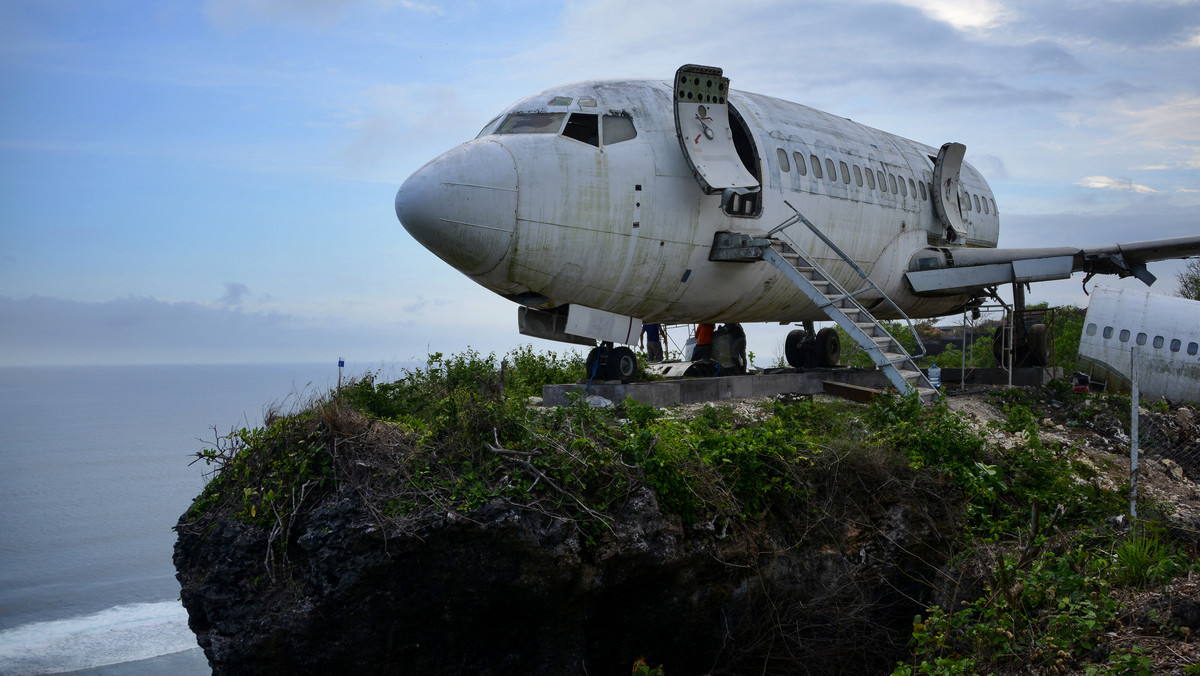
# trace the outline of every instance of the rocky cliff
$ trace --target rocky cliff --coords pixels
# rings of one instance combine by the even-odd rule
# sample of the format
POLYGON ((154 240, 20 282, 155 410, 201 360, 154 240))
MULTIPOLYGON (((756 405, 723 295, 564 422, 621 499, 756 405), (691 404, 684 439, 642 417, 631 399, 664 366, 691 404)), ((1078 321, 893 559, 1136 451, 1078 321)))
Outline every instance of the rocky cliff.
POLYGON ((963 502, 935 473, 911 469, 904 458, 847 437, 843 446, 814 441, 812 431, 839 410, 766 402, 729 416, 712 414, 702 435, 694 422, 676 421, 645 410, 536 412, 518 405, 521 427, 509 429, 480 411, 484 430, 440 437, 414 432, 412 423, 382 422, 346 406, 327 404, 259 431, 230 436, 204 454, 220 471, 179 524, 175 560, 190 623, 216 674, 334 673, 383 674, 625 674, 639 656, 671 675, 718 673, 887 673, 905 653, 914 615, 928 604, 936 576, 961 534, 963 502), (696 435, 673 440, 667 437, 681 424, 696 435), (787 422, 794 406, 810 407, 802 420, 787 422))
POLYGON ((212 479, 179 523, 175 561, 189 620, 216 673, 625 674, 639 657, 671 676, 699 674, 974 673, 1183 673, 1200 659, 1196 576, 1200 574, 1200 424, 1192 409, 1151 401, 1141 417, 1142 458, 1137 527, 1129 524, 1129 398, 1075 394, 1063 383, 1040 390, 1007 389, 923 407, 915 399, 881 398, 867 406, 835 401, 764 401, 664 410, 632 403, 596 410, 581 402, 555 409, 535 408, 511 393, 515 375, 471 356, 438 361, 394 384, 357 383, 301 411, 219 439, 199 455, 214 467, 212 479))

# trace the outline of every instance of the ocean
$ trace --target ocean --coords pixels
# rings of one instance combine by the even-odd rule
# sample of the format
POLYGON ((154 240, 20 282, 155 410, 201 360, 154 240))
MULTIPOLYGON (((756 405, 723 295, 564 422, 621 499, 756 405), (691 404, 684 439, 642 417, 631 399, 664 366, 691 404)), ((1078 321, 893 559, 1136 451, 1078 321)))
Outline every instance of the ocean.
POLYGON ((224 366, 0 367, 0 673, 8 676, 68 673, 115 676, 168 673, 178 676, 210 674, 207 663, 186 623, 172 561, 175 523, 204 485, 205 466, 193 456, 207 442, 236 428, 261 426, 264 407, 277 402, 285 411, 337 385, 338 367, 332 364, 224 366))

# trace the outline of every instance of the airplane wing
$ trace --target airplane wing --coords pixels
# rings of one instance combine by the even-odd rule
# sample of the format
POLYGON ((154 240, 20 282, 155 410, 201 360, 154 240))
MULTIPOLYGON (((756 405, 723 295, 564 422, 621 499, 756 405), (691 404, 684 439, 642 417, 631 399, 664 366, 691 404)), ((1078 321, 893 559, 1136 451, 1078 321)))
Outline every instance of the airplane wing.
POLYGON ((1088 248, 1063 247, 1004 249, 938 247, 919 251, 912 259, 906 277, 917 295, 947 295, 966 292, 1006 283, 1043 281, 1069 278, 1073 272, 1085 272, 1089 277, 1098 274, 1114 274, 1121 277, 1134 276, 1151 286, 1157 278, 1147 269, 1146 262, 1200 256, 1200 236, 1115 244, 1088 248))

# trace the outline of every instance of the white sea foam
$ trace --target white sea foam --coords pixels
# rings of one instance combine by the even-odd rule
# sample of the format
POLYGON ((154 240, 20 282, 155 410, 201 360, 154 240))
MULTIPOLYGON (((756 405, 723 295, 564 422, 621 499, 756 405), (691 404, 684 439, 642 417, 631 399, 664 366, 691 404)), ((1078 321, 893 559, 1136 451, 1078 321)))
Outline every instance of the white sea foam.
POLYGON ((0 632, 0 674, 23 676, 69 672, 146 659, 196 648, 195 637, 187 626, 187 613, 178 601, 116 606, 93 614, 58 620, 25 624, 0 632))

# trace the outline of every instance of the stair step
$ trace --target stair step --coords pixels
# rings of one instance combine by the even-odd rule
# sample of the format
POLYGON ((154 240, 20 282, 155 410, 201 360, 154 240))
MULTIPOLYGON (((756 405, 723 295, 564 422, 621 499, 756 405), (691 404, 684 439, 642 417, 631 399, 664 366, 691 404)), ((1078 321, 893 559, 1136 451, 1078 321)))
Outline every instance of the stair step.
MULTIPOLYGON (((772 242, 771 247, 782 257, 782 262, 775 258, 775 264, 810 298, 818 305, 829 318, 850 329, 851 338, 865 350, 896 388, 907 392, 917 391, 923 403, 937 398, 940 393, 928 387, 928 382, 905 350, 859 302, 853 295, 847 293, 833 280, 786 234, 781 234, 779 239, 772 242), (785 263, 792 269, 782 268, 785 263), (800 277, 792 275, 794 270, 800 277)), ((816 227, 805 221, 810 228, 816 227)), ((868 282, 866 289, 873 288, 868 282)))
POLYGON ((937 389, 924 387, 918 387, 917 390, 919 399, 925 403, 932 403, 938 399, 942 394, 937 389))
POLYGON ((854 322, 854 324, 870 338, 885 338, 890 341, 892 340, 891 335, 881 327, 876 324, 868 322, 854 322))

